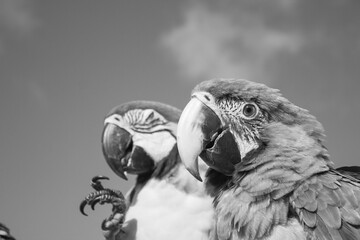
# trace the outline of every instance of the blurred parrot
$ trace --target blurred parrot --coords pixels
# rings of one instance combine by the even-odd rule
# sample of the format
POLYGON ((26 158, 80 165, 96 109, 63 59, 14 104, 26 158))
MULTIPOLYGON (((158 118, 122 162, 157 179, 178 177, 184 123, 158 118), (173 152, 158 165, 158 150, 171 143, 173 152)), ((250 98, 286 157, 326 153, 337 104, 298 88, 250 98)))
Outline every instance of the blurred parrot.
MULTIPOLYGON (((84 208, 87 204, 94 207, 96 203, 113 203, 113 214, 103 222, 102 227, 106 239, 189 239, 208 239, 209 232, 213 223, 213 215, 212 198, 206 194, 204 185, 192 177, 181 162, 176 145, 176 134, 177 124, 181 111, 171 106, 159 102, 141 101, 135 101, 120 105, 112 109, 106 118, 102 136, 102 150, 107 163, 114 172, 123 179, 127 179, 127 174, 133 174, 137 175, 136 183, 126 196, 126 210, 123 209, 123 198, 120 191, 103 188, 99 181, 108 178, 99 176, 93 178, 92 185, 97 191, 89 195, 80 205, 80 209, 84 214, 84 208)), ((200 171, 204 174, 207 168, 205 163, 200 171)))
POLYGON ((351 176, 360 180, 360 166, 348 166, 344 167, 341 167, 337 168, 337 171, 343 174, 347 175, 351 175, 351 176))
POLYGON ((0 239, 3 240, 16 240, 10 233, 10 229, 6 226, 4 224, 0 223, 0 239))
POLYGON ((278 90, 251 81, 234 79, 215 79, 199 83, 193 90, 190 102, 186 105, 179 120, 177 134, 179 154, 185 166, 197 179, 201 180, 198 170, 198 155, 210 168, 206 174, 206 189, 214 197, 215 221, 213 232, 214 239, 269 240, 281 239, 296 240, 353 240, 360 239, 360 167, 344 167, 336 170, 324 145, 324 131, 322 125, 308 111, 293 104, 283 97, 278 90))

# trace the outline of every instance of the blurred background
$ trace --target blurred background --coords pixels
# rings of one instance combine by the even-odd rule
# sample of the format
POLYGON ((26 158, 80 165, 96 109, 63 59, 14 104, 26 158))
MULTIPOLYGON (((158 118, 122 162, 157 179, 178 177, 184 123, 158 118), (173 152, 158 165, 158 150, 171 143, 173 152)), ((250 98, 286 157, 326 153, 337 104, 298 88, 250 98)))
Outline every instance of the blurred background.
POLYGON ((138 99, 159 101, 183 108, 189 99, 191 89, 200 81, 217 77, 245 78, 281 89, 283 95, 298 105, 310 110, 324 125, 327 135, 327 146, 336 166, 360 164, 356 149, 360 147, 360 93, 360 0, 314 0, 310 1, 290 0, 221 0, 154 1, 112 0, 104 1, 92 0, 82 1, 64 0, 60 1, 38 0, 0 0, 0 9, 0 221, 6 224, 18 240, 59 239, 101 239, 100 223, 110 212, 110 206, 97 206, 95 213, 87 208, 88 217, 82 216, 78 210, 80 201, 91 191, 90 180, 95 175, 102 174, 110 177, 110 181, 104 182, 105 186, 119 189, 126 192, 134 181, 134 177, 127 182, 120 179, 110 170, 102 156, 100 140, 104 117, 112 107, 125 102, 138 99))

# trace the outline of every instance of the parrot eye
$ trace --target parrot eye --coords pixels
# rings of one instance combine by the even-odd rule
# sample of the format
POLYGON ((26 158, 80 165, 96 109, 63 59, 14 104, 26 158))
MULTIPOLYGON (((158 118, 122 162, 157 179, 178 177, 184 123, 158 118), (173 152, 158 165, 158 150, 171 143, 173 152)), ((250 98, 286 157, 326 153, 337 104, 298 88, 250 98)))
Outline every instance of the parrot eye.
POLYGON ((259 110, 256 104, 252 103, 248 103, 244 105, 242 109, 242 113, 244 117, 248 119, 252 119, 256 117, 259 111, 259 110))

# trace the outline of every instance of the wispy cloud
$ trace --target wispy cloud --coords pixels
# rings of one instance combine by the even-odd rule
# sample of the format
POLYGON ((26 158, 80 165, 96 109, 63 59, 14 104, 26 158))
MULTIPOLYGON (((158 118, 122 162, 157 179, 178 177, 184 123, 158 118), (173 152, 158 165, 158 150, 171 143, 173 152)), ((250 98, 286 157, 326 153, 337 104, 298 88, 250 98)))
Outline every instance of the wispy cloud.
POLYGON ((0 52, 1 50, 1 45, 3 45, 4 38, 7 38, 8 36, 28 34, 30 33, 37 27, 38 23, 37 19, 34 16, 31 7, 31 0, 1 0, 0 3, 0 52))
MULTIPOLYGON (((278 28, 270 27, 266 25, 266 15, 262 16, 252 3, 236 4, 236 10, 226 6, 221 6, 213 10, 207 2, 197 1, 189 6, 184 13, 183 23, 168 32, 163 36, 162 41, 163 45, 169 50, 179 64, 181 72, 185 74, 189 79, 209 78, 221 76, 224 77, 233 77, 250 78, 265 75, 266 67, 267 63, 278 54, 283 52, 296 53, 301 47, 303 43, 303 38, 295 32, 278 28)), ((276 7, 283 11, 292 11, 296 0, 276 0, 276 7)), ((274 4, 270 7, 274 8, 274 4)))
POLYGON ((1 23, 2 27, 15 31, 22 33, 25 33, 33 30, 37 26, 37 21, 33 15, 31 8, 31 1, 25 0, 2 0, 0 3, 0 15, 1 23))
POLYGON ((165 46, 169 48, 181 67, 182 71, 191 77, 195 78, 202 75, 209 74, 227 74, 231 75, 240 73, 239 68, 232 58, 232 54, 227 46, 233 39, 237 37, 237 32, 235 27, 231 23, 229 19, 221 14, 211 12, 203 6, 198 5, 188 9, 184 17, 184 23, 180 26, 172 30, 163 37, 163 42, 165 46))

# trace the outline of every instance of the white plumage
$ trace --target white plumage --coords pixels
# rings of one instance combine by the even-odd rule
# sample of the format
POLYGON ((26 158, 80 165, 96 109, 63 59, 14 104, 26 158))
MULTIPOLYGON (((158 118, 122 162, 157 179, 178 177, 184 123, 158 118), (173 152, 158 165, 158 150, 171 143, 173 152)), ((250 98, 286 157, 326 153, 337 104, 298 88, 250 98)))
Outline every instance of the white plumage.
POLYGON ((180 166, 176 173, 171 177, 163 180, 153 179, 149 180, 139 193, 134 204, 128 210, 123 228, 126 233, 121 239, 132 240, 136 239, 141 240, 155 239, 159 240, 166 239, 178 240, 179 239, 196 240, 209 239, 208 235, 212 225, 213 213, 212 198, 206 195, 201 183, 197 181, 185 170, 183 166, 180 166))

